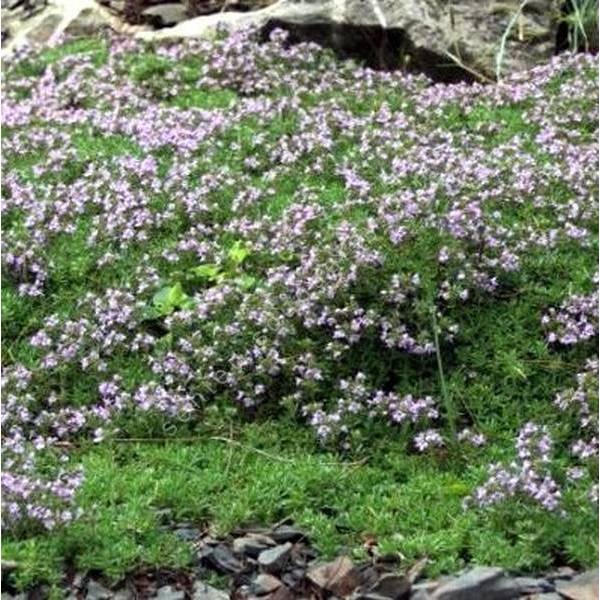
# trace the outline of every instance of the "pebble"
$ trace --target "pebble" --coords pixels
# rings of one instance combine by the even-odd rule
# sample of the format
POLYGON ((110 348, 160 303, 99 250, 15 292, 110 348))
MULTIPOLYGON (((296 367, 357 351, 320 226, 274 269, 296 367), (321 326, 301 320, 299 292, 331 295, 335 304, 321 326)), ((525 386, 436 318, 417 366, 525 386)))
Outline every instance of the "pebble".
POLYGON ((251 588, 254 593, 259 596, 269 594, 273 592, 282 586, 282 582, 274 576, 267 574, 259 574, 255 579, 252 584, 251 588))
POLYGON ((202 559, 207 562, 218 571, 224 573, 237 573, 243 571, 243 565, 233 554, 225 544, 219 544, 210 550, 202 559))
POLYGON ((94 580, 90 580, 87 585, 87 592, 85 596, 86 600, 105 600, 110 599, 113 595, 111 591, 106 588, 98 582, 94 580))
POLYGON ((185 600, 185 594, 183 590, 178 590, 172 586, 164 586, 158 589, 155 596, 156 600, 185 600))
POLYGON ((292 544, 288 542, 262 551, 258 557, 258 563, 266 572, 275 572, 279 571, 287 560, 290 554, 292 548, 292 544))
POLYGON ((307 541, 308 539, 305 533, 294 527, 287 525, 283 525, 273 530, 270 534, 270 537, 278 544, 289 542, 295 543, 301 541, 307 541))
POLYGON ((257 558, 261 552, 276 545, 273 539, 265 535, 259 534, 247 534, 245 537, 236 538, 233 542, 233 549, 234 553, 249 556, 253 558, 257 558))
POLYGON ((201 581, 196 581, 194 584, 191 596, 191 600, 228 600, 230 597, 229 593, 215 588, 201 581))
POLYGON ((329 563, 313 567, 308 571, 306 576, 308 580, 322 590, 325 590, 342 597, 349 594, 361 583, 357 572, 351 559, 346 556, 342 556, 329 563))

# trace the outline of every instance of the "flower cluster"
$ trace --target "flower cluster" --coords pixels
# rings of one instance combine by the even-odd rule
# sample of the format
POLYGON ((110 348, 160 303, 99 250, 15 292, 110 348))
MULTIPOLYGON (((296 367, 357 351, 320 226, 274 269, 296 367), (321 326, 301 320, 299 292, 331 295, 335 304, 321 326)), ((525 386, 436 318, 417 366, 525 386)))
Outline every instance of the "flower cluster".
MULTIPOLYGON (((91 53, 70 54, 51 62, 26 51, 3 69, 2 260, 10 343, 15 342, 5 368, 5 409, 2 423, 6 523, 35 520, 50 528, 76 516, 72 503, 82 479, 64 450, 67 443, 84 437, 98 443, 118 429, 127 432, 141 420, 200 419, 201 406, 218 398, 248 416, 288 408, 313 427, 322 443, 347 443, 352 432, 376 421, 398 428, 417 451, 450 444, 443 417, 436 359, 461 344, 461 316, 485 302, 500 302, 531 278, 540 255, 561 248, 589 251, 598 217, 595 201, 597 152, 594 62, 589 56, 566 56, 498 86, 436 85, 421 75, 376 71, 335 61, 330 53, 312 44, 291 45, 281 30, 261 45, 255 32, 243 31, 211 41, 193 40, 152 49, 136 41, 107 37, 104 63, 91 53), (499 115, 518 102, 525 136, 484 116, 499 115), (457 112, 474 126, 457 130, 451 116, 457 112), (546 91, 560 82, 558 94, 546 91)), ((549 340, 569 344, 598 335, 597 297, 578 295, 544 317, 549 340)), ((513 490, 524 491, 550 508, 557 496, 550 480, 535 470, 545 456, 543 433, 526 431, 518 449, 522 456, 513 490)), ((574 392, 559 403, 591 423, 580 394, 574 392)), ((593 453, 594 435, 572 443, 579 461, 593 453)), ((484 435, 466 428, 457 439, 476 448, 486 442, 484 435)))
POLYGON ((547 468, 551 460, 552 441, 546 428, 529 422, 520 430, 516 443, 518 459, 507 466, 498 463, 489 466, 489 478, 484 484, 476 489, 471 497, 467 499, 466 506, 473 502, 479 506, 489 506, 505 500, 518 494, 523 495, 530 498, 547 510, 553 511, 558 509, 560 505, 561 493, 559 486, 547 468))

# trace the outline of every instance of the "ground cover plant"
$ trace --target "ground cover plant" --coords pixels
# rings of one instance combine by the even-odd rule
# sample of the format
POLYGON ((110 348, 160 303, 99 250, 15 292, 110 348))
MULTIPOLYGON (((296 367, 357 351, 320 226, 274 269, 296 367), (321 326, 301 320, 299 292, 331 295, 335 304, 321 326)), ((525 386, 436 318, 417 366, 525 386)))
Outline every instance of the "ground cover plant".
POLYGON ((567 55, 494 86, 436 84, 419 75, 377 72, 339 61, 314 44, 287 45, 283 31, 260 45, 254 33, 154 47, 119 38, 72 40, 38 54, 26 52, 4 65, 2 99, 3 528, 5 557, 18 561, 16 584, 59 583, 64 566, 98 570, 115 579, 138 565, 186 566, 193 550, 159 525, 165 512, 224 533, 244 522, 272 523, 288 515, 308 531, 323 555, 363 554, 365 537, 376 537, 381 552, 396 552, 406 564, 427 555, 431 576, 475 561, 529 573, 565 563, 578 567, 594 564, 597 554, 597 128, 597 64, 589 55, 567 55))

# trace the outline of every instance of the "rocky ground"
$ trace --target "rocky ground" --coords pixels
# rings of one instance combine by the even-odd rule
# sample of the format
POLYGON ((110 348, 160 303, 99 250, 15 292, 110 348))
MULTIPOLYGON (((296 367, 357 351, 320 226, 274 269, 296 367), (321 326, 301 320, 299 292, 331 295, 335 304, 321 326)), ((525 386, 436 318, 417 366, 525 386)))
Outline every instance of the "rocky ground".
POLYGON ((211 36, 219 23, 232 30, 251 25, 265 31, 275 26, 288 28, 297 40, 314 41, 331 47, 344 56, 355 56, 378 68, 409 67, 441 80, 452 81, 469 77, 488 82, 497 80, 512 72, 521 71, 546 62, 556 53, 559 22, 554 0, 542 0, 523 4, 520 9, 516 3, 475 3, 464 0, 441 4, 433 0, 321 0, 193 0, 164 2, 150 0, 2 0, 2 42, 4 51, 21 46, 23 41, 30 45, 51 43, 64 32, 88 34, 106 25, 119 33, 134 33, 147 40, 211 36), (506 46, 500 66, 497 61, 498 43, 502 37, 506 46))
MULTIPOLYGON (((592 600, 598 598, 598 570, 579 573, 568 567, 562 567, 538 577, 525 577, 510 575, 497 567, 477 566, 456 574, 433 580, 422 579, 421 575, 428 560, 424 558, 407 568, 400 564, 400 557, 396 555, 380 555, 375 541, 367 545, 371 560, 359 564, 344 554, 329 562, 321 561, 307 536, 290 522, 285 521, 270 528, 252 527, 234 530, 230 536, 219 538, 188 523, 175 523, 167 526, 181 539, 193 544, 197 559, 194 570, 185 571, 146 569, 139 570, 112 586, 98 574, 73 572, 65 575, 64 594, 69 600, 125 600, 143 598, 162 600, 290 600, 298 599, 401 600, 507 600, 519 598, 542 600, 592 600), (228 582, 228 590, 217 589, 204 581, 212 581, 216 577, 228 582)), ((12 595, 9 586, 3 585, 2 600, 41 600, 48 597, 48 588, 39 587, 27 594, 12 595)), ((3 565, 3 575, 8 575, 11 565, 3 565)))

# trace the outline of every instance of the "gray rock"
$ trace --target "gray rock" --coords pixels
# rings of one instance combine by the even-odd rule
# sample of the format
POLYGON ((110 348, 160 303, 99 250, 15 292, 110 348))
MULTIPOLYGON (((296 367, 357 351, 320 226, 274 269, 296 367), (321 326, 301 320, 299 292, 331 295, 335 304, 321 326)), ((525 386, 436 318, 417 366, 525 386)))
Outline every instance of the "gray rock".
POLYGON ((187 18, 187 11, 185 5, 178 3, 164 3, 144 9, 141 14, 142 16, 155 22, 158 27, 166 27, 175 25, 183 21, 187 18))
POLYGON ((35 46, 39 46, 47 43, 51 39, 62 19, 61 15, 52 13, 50 13, 42 18, 36 25, 27 31, 26 39, 29 44, 35 46))
POLYGON ((369 590, 369 594, 374 594, 388 599, 399 600, 407 596, 411 588, 411 583, 406 577, 390 573, 382 575, 374 586, 369 590))
POLYGON ((533 594, 538 593, 551 592, 555 589, 554 585, 545 579, 528 577, 515 577, 513 580, 516 586, 520 589, 522 594, 533 594))
POLYGON ((304 532, 292 526, 287 525, 283 525, 278 527, 271 532, 270 537, 278 544, 289 542, 295 543, 304 540, 305 542, 308 538, 304 532))
POLYGON ((251 588, 252 592, 259 596, 269 594, 275 591, 281 587, 282 583, 280 580, 273 576, 268 574, 259 574, 252 583, 251 588))
POLYGON ((74 576, 71 584, 73 588, 77 589, 81 589, 85 586, 84 585, 86 574, 81 572, 77 572, 74 576))
POLYGON ((579 574, 569 581, 556 581, 556 588, 560 595, 571 600, 598 600, 599 596, 599 571, 596 569, 579 574))
POLYGON ((352 560, 346 556, 341 556, 331 562, 320 565, 316 565, 309 570, 306 575, 307 579, 314 585, 321 590, 325 590, 342 597, 349 595, 361 582, 357 571, 353 564, 352 560))
POLYGON ((261 552, 276 545, 273 539, 265 535, 249 533, 243 537, 237 538, 233 541, 233 549, 234 553, 249 556, 253 558, 257 558, 261 552))
POLYGON ((441 581, 426 581, 418 583, 412 585, 411 590, 410 600, 429 600, 431 597, 435 589, 441 585, 441 581))
POLYGON ((163 586, 156 591, 155 599, 160 600, 185 600, 185 594, 183 590, 179 590, 172 586, 163 586))
POLYGON ((258 557, 258 563, 266 572, 279 572, 291 553, 292 544, 288 542, 262 551, 258 557))
POLYGON ((228 600, 230 596, 227 592, 220 590, 200 581, 196 581, 194 584, 191 596, 192 600, 228 600))
POLYGON ((78 37, 83 37, 95 34, 102 29, 110 27, 105 10, 98 7, 89 7, 83 9, 78 15, 69 22, 64 31, 70 35, 78 37))
MULTIPOLYGON (((233 31, 249 25, 269 28, 274 23, 293 31, 297 38, 312 40, 319 31, 321 42, 344 51, 348 44, 356 44, 356 28, 378 28, 402 32, 410 49, 410 61, 417 66, 430 66, 436 62, 456 67, 458 56, 467 69, 490 79, 495 79, 498 45, 516 9, 517 2, 482 2, 471 0, 454 0, 450 2, 435 0, 280 0, 263 9, 244 13, 228 11, 198 17, 184 21, 169 30, 138 34, 148 39, 213 36, 221 23, 233 31), (353 33, 343 30, 351 26, 353 33)), ((519 28, 508 36, 500 76, 520 71, 545 62, 553 56, 558 23, 557 19, 559 0, 539 0, 523 6, 519 28)))
POLYGON ((200 534, 198 530, 194 528, 190 527, 178 527, 173 532, 175 536, 179 539, 183 541, 190 542, 194 541, 198 539, 200 534))
POLYGON ((237 573, 243 570, 243 565, 232 553, 227 546, 223 544, 220 544, 212 548, 205 548, 209 552, 203 558, 209 565, 218 571, 224 573, 237 573))
POLYGON ((576 571, 570 567, 564 566, 556 569, 556 570, 546 574, 545 578, 550 581, 554 581, 558 579, 572 579, 572 577, 576 575, 576 571))
POLYGON ((491 595, 491 589, 502 579, 504 574, 502 569, 491 567, 475 567, 456 578, 442 585, 436 589, 432 596, 435 600, 478 600, 483 597, 489 600, 495 600, 496 596, 491 595))
POLYGON ((86 600, 105 600, 109 599, 113 597, 113 593, 108 589, 98 582, 94 580, 91 580, 87 582, 86 600))
POLYGON ((527 596, 527 600, 565 600, 561 595, 554 592, 549 592, 551 593, 546 593, 536 594, 529 596, 527 596))

